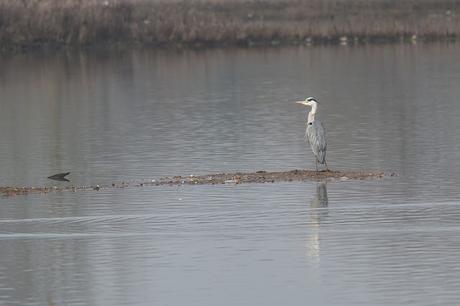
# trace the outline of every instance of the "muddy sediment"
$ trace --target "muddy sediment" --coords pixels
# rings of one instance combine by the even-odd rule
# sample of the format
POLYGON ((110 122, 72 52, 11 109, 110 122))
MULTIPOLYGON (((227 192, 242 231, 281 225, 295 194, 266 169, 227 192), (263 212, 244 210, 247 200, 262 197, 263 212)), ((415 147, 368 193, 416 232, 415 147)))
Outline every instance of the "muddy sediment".
POLYGON ((248 173, 225 173, 196 176, 183 177, 179 176, 163 178, 153 183, 156 185, 173 184, 171 185, 192 184, 223 184, 230 183, 234 184, 247 183, 271 183, 278 182, 299 181, 312 180, 335 179, 343 180, 354 179, 380 178, 384 176, 384 172, 345 171, 323 171, 319 172, 308 170, 291 170, 293 171, 274 172, 260 171, 248 173))
POLYGON ((43 194, 51 192, 66 191, 71 191, 73 192, 87 190, 93 190, 97 191, 101 189, 134 187, 170 185, 205 185, 228 184, 259 183, 268 183, 298 181, 316 181, 320 180, 339 181, 373 179, 383 178, 385 176, 395 176, 395 173, 386 174, 381 171, 326 171, 318 172, 310 170, 293 170, 291 171, 273 172, 261 171, 246 173, 241 172, 233 173, 224 173, 203 175, 197 176, 193 175, 185 176, 174 176, 142 181, 113 183, 108 185, 80 186, 80 187, 73 186, 59 187, 55 186, 51 187, 0 187, 0 195, 5 196, 23 195, 33 193, 43 194))

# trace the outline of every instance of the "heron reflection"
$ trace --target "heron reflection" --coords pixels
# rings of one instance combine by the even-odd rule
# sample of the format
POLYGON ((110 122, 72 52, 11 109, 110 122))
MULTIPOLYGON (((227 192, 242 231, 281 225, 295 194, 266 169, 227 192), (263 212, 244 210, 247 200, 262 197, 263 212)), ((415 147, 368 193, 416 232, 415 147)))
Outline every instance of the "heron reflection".
POLYGON ((328 198, 327 187, 326 182, 318 182, 316 186, 316 193, 314 198, 311 203, 310 207, 313 208, 324 208, 328 206, 328 198))
POLYGON ((320 249, 319 233, 320 227, 320 223, 326 219, 328 214, 327 208, 328 206, 328 198, 327 187, 326 182, 318 182, 316 186, 316 191, 315 195, 310 204, 309 225, 310 230, 309 235, 307 242, 307 256, 319 263, 320 249))

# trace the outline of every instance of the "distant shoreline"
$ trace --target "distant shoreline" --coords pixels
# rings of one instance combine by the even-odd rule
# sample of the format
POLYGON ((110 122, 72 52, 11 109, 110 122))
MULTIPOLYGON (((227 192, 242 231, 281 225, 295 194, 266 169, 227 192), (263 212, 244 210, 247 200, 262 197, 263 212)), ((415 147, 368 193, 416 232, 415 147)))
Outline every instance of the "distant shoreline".
POLYGON ((107 45, 169 47, 244 46, 300 44, 350 44, 380 42, 451 41, 460 40, 460 0, 236 0, 191 0, 167 1, 137 0, 31 0, 25 1, 5 0, 0 3, 0 50, 9 50, 48 47, 85 47, 97 45, 107 45))

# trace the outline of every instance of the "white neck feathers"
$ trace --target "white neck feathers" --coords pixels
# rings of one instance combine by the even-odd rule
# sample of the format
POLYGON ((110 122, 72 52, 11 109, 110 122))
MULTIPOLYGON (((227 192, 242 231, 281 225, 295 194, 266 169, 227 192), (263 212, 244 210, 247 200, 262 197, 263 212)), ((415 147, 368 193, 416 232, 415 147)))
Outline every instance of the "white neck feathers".
POLYGON ((315 117, 317 110, 317 103, 315 102, 313 102, 311 106, 311 109, 308 115, 308 123, 313 122, 315 121, 315 117))

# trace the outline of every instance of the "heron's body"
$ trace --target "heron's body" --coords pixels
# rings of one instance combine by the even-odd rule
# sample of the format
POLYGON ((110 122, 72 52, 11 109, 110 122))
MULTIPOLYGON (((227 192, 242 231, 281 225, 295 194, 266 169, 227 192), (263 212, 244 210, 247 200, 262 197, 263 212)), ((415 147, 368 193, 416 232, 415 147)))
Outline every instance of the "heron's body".
POLYGON ((307 121, 306 134, 306 138, 315 156, 316 166, 317 171, 317 163, 325 164, 327 170, 326 155, 327 146, 326 135, 325 130, 321 122, 317 116, 318 103, 314 98, 310 97, 303 101, 296 102, 311 107, 311 110, 308 115, 307 121))
POLYGON ((306 134, 306 138, 313 152, 318 163, 325 164, 326 160, 326 155, 327 145, 325 131, 321 121, 315 119, 315 121, 307 123, 306 134))

